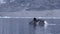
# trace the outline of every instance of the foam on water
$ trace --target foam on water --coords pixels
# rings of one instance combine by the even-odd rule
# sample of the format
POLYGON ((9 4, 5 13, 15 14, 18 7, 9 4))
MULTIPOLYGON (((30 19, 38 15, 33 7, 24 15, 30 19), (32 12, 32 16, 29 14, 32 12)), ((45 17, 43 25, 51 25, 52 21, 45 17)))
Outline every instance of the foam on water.
POLYGON ((50 24, 46 21, 43 22, 45 23, 44 27, 46 30, 48 26, 54 26, 59 24, 50 24))

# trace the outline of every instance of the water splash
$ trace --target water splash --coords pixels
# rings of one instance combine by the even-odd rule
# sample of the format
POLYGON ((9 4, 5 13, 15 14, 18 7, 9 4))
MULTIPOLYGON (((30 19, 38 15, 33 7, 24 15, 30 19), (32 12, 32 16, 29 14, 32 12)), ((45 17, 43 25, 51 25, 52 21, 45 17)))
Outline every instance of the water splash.
POLYGON ((44 27, 46 30, 48 26, 54 26, 58 24, 50 24, 46 21, 43 22, 45 23, 44 27))
POLYGON ((43 22, 45 23, 44 28, 46 29, 48 25, 48 22, 46 21, 43 22))

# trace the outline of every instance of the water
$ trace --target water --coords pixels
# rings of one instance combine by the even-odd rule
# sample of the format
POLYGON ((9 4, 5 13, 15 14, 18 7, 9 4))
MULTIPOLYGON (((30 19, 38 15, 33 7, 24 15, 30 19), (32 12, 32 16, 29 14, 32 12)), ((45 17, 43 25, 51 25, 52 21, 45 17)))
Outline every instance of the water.
POLYGON ((33 25, 29 25, 29 22, 33 20, 30 18, 0 18, 0 34, 60 34, 60 19, 45 19, 48 23, 48 25, 46 27, 42 26, 38 26, 34 27, 33 25), (54 26, 54 24, 55 24, 55 25, 54 26))

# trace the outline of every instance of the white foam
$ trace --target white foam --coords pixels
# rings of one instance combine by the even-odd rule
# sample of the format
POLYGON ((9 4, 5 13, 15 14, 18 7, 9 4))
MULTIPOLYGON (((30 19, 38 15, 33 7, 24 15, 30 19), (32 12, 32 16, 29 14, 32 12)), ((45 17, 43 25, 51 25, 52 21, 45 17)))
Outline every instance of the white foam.
POLYGON ((44 27, 46 30, 48 26, 54 26, 58 24, 50 24, 46 21, 43 22, 45 23, 44 27))
POLYGON ((48 22, 46 21, 44 21, 45 25, 44 24, 45 30, 47 28, 48 24, 48 22))
POLYGON ((58 25, 56 24, 47 24, 50 25, 58 25))

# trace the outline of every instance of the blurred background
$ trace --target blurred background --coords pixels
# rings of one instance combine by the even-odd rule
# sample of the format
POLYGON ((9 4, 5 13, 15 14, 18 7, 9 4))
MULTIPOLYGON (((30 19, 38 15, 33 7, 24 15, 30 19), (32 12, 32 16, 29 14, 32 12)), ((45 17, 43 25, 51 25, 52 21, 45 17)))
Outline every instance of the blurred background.
POLYGON ((0 0, 0 12, 17 12, 22 10, 31 11, 31 10, 36 11, 49 10, 60 9, 60 0, 0 0))

